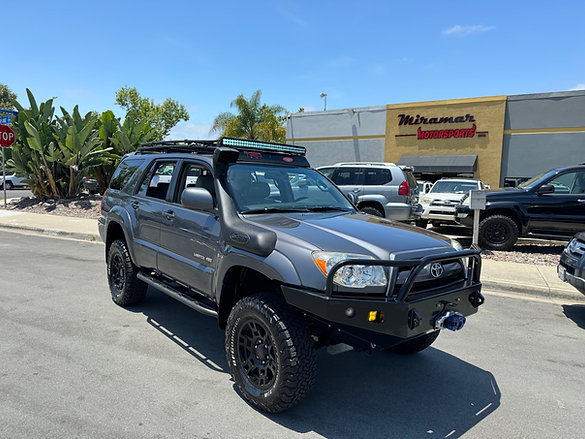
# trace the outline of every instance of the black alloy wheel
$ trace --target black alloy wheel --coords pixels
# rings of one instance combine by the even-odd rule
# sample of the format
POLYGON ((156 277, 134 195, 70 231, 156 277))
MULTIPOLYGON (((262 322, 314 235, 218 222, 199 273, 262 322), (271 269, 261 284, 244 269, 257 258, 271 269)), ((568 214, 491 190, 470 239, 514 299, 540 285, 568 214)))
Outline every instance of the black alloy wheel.
POLYGON ((516 242, 519 234, 518 227, 514 221, 510 217, 503 215, 491 215, 481 221, 479 229, 479 243, 482 248, 494 250, 510 250, 516 242))
POLYGON ((121 306, 128 306, 137 304, 143 300, 147 290, 147 284, 137 278, 139 270, 133 263, 125 242, 118 240, 112 243, 108 252, 107 259, 107 269, 108 281, 113 302, 121 306))
POLYGON ((312 387, 315 377, 315 362, 314 343, 304 318, 284 301, 276 291, 244 297, 236 303, 229 315, 226 330, 226 354, 231 374, 241 395, 254 406, 268 413, 278 413, 293 407, 303 399, 312 387))

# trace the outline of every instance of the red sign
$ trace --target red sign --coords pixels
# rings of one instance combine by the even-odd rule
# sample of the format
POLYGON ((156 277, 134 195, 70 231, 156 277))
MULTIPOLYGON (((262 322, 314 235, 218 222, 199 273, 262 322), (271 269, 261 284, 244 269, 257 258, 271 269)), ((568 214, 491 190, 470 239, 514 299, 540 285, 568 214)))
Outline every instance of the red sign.
POLYGON ((3 147, 9 147, 14 143, 15 139, 15 134, 13 130, 9 127, 5 125, 0 125, 0 146, 3 147))

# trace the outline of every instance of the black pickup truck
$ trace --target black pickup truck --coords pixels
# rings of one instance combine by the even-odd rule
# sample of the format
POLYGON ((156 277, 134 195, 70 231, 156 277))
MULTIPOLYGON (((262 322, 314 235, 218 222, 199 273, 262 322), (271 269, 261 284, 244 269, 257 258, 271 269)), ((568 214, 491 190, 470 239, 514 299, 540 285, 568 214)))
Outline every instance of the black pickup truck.
POLYGON ((430 347, 442 329, 459 330, 484 301, 479 280, 481 261, 477 250, 462 250, 460 244, 441 235, 412 226, 358 212, 355 206, 332 182, 308 165, 304 147, 225 138, 217 140, 169 141, 148 144, 121 161, 104 196, 99 231, 105 245, 108 279, 113 301, 122 307, 140 304, 150 286, 200 312, 217 318, 220 327, 226 329, 226 353, 230 371, 241 394, 255 406, 267 412, 280 412, 298 403, 308 392, 315 378, 315 347, 344 343, 358 349, 388 349, 401 353, 413 353, 430 347))
MULTIPOLYGON (((511 250, 519 237, 564 238, 568 239, 576 233, 585 230, 585 164, 549 170, 513 188, 486 190, 486 209, 481 211, 479 234, 479 245, 483 248, 497 250, 511 250)), ((473 211, 469 207, 470 196, 466 196, 456 210, 456 217, 459 223, 469 227, 473 227, 473 211)))

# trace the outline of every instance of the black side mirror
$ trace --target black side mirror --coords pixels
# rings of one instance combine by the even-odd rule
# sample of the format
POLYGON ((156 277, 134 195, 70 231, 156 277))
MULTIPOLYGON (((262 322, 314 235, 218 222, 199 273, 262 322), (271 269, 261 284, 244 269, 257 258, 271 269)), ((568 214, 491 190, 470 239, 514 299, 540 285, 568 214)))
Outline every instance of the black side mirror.
POLYGON ((554 193, 554 186, 550 184, 544 184, 546 185, 542 185, 537 191, 538 196, 539 195, 548 194, 554 193))
POLYGON ((207 189, 199 187, 190 187, 183 190, 181 197, 181 205, 187 209, 194 210, 212 212, 214 207, 213 198, 209 191, 207 189))

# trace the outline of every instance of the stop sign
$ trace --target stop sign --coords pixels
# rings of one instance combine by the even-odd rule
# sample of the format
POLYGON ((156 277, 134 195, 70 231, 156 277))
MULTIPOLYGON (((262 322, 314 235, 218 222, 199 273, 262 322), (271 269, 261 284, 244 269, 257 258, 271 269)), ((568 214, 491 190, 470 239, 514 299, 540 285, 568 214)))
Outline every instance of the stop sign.
POLYGON ((5 125, 0 125, 0 146, 3 147, 9 147, 14 143, 15 139, 15 134, 13 130, 9 127, 5 125))

